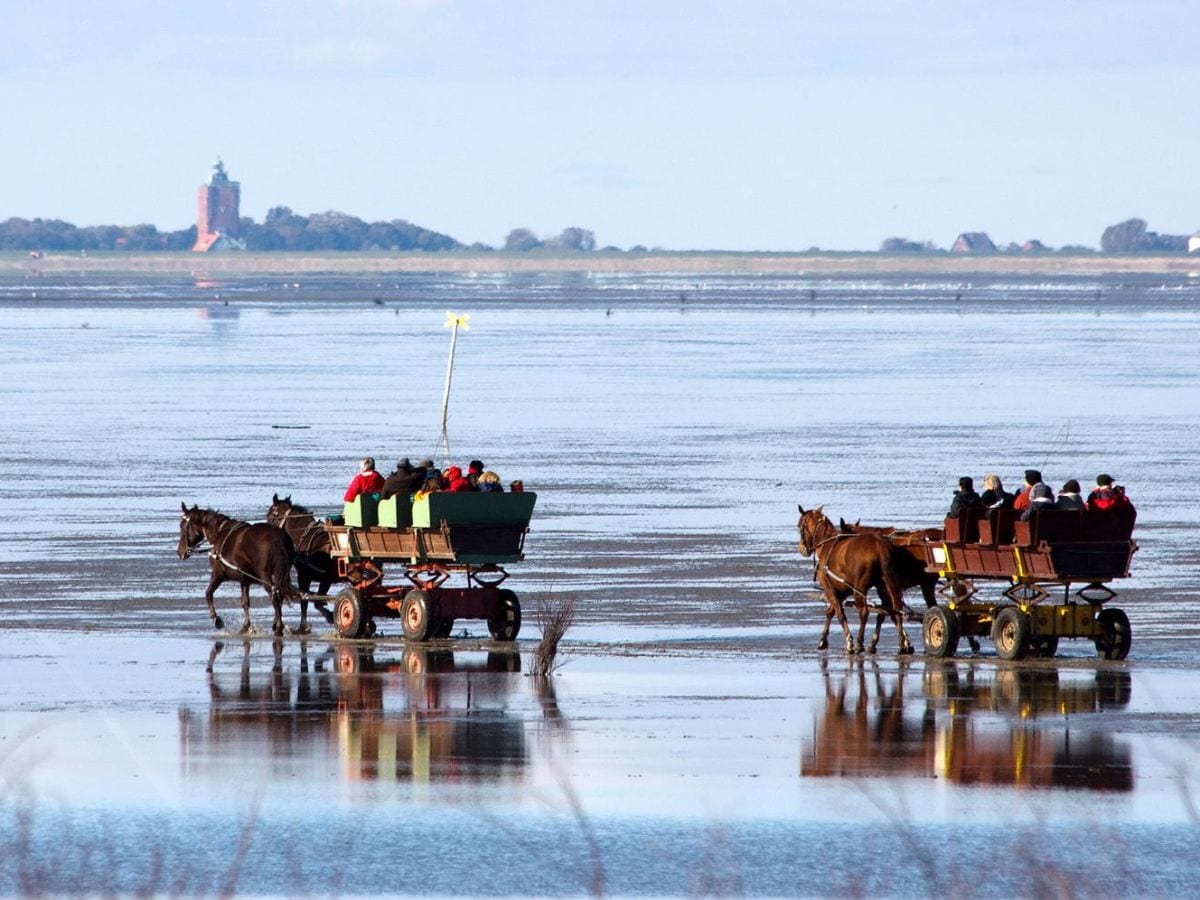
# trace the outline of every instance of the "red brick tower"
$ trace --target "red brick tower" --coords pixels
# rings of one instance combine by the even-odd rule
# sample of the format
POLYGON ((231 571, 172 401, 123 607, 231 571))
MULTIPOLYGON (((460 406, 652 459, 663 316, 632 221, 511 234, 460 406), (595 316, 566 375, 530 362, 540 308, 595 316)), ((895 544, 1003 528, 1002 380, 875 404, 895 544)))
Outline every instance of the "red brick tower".
POLYGON ((192 249, 196 252, 206 252, 216 249, 240 248, 239 225, 240 184, 229 179, 222 162, 219 158, 214 165, 210 183, 198 187, 198 206, 197 239, 192 249))

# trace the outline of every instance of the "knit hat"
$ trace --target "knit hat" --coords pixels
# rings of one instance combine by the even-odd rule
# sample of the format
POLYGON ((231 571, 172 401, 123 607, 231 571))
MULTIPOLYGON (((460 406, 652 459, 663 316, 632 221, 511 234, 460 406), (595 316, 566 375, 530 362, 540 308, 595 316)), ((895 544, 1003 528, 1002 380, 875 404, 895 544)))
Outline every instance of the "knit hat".
POLYGON ((408 457, 404 457, 399 460, 396 466, 397 469, 403 471, 412 471, 412 466, 408 457))

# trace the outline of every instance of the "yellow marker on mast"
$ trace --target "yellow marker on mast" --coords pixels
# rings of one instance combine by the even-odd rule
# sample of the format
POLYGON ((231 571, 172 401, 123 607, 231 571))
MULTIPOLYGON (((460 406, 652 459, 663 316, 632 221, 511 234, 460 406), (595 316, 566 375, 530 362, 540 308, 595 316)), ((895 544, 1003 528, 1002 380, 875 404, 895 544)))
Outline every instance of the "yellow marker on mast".
POLYGON ((451 329, 451 340, 445 382, 441 421, 441 429, 442 447, 444 456, 443 465, 448 464, 450 459, 450 452, 448 436, 448 408, 457 336, 460 329, 469 330, 469 314, 460 315, 447 310, 444 327, 451 329))

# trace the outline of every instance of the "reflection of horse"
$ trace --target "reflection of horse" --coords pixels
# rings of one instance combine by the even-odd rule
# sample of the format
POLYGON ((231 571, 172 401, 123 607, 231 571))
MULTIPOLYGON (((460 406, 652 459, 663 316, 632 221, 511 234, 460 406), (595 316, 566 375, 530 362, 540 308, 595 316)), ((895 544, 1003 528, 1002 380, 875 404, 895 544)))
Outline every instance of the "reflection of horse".
MULTIPOLYGON (((799 550, 802 555, 814 557, 814 578, 820 584, 829 607, 837 617, 844 631, 847 653, 862 652, 868 615, 873 610, 888 614, 898 629, 901 654, 912 654, 913 648, 904 631, 902 617, 902 588, 892 563, 893 546, 885 539, 875 534, 843 535, 823 513, 823 506, 806 512, 801 505, 798 526, 800 533, 799 550), (860 616, 857 640, 852 639, 843 606, 851 596, 860 616), (874 587, 883 603, 882 607, 868 607, 867 593, 874 587)), ((827 615, 819 646, 822 650, 828 646, 828 632, 833 615, 827 615)), ((882 620, 880 616, 869 651, 874 652, 878 643, 882 620)))
MULTIPOLYGON (((282 601, 294 593, 289 580, 294 558, 294 548, 291 540, 283 530, 267 524, 253 524, 234 519, 210 509, 189 508, 183 503, 177 555, 185 560, 202 541, 209 542, 211 577, 205 595, 210 615, 216 629, 225 627, 222 618, 217 614, 214 603, 214 589, 227 580, 237 580, 241 585, 243 616, 242 634, 250 631, 249 592, 251 583, 258 583, 267 590, 274 608, 273 634, 283 634, 282 601)), ((301 631, 307 630, 306 607, 302 607, 301 631)))
MULTIPOLYGON (((273 495, 273 501, 266 514, 266 521, 286 531, 294 543, 296 550, 295 568, 299 590, 307 595, 314 581, 318 583, 318 594, 326 596, 332 583, 344 580, 338 575, 337 561, 330 555, 331 543, 328 533, 310 510, 298 504, 293 504, 290 496, 283 498, 273 495)), ((327 622, 332 622, 332 613, 328 611, 323 602, 313 601, 314 607, 323 615, 327 622)))

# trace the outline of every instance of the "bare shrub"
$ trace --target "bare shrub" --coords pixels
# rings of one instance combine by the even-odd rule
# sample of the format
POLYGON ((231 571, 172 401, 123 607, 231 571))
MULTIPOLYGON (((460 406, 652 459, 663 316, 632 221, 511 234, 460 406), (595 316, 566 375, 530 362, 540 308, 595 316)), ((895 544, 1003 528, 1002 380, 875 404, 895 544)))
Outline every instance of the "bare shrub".
POLYGON ((562 664, 556 661, 560 641, 573 624, 576 616, 576 596, 571 595, 563 597, 552 596, 539 598, 536 604, 534 618, 542 633, 542 637, 534 651, 529 674, 536 677, 543 677, 551 674, 562 664))

